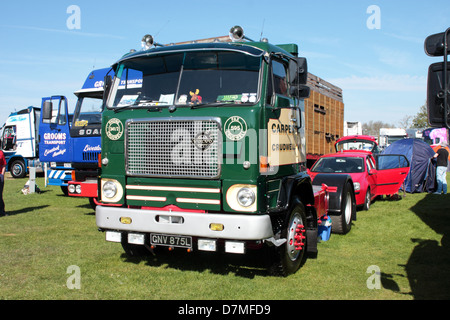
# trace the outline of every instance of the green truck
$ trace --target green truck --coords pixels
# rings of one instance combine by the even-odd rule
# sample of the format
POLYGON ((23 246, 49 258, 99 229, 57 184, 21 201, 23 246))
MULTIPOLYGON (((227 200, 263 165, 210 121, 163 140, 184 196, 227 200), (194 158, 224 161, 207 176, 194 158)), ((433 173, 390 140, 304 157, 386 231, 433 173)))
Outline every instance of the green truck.
POLYGON ((230 32, 231 41, 209 40, 173 45, 154 45, 150 36, 143 37, 148 49, 127 54, 114 64, 115 78, 105 78, 105 106, 102 116, 102 139, 101 172, 99 179, 99 204, 96 209, 96 223, 100 230, 105 232, 107 241, 120 242, 128 255, 136 255, 160 247, 244 254, 249 250, 269 251, 269 268, 272 273, 283 276, 296 272, 305 258, 317 254, 318 231, 324 218, 331 217, 334 232, 347 234, 356 215, 353 184, 349 175, 321 175, 312 182, 306 171, 304 100, 311 93, 307 83, 307 59, 298 56, 298 48, 296 44, 274 45, 265 40, 256 42, 245 38, 241 28, 235 26, 230 32))

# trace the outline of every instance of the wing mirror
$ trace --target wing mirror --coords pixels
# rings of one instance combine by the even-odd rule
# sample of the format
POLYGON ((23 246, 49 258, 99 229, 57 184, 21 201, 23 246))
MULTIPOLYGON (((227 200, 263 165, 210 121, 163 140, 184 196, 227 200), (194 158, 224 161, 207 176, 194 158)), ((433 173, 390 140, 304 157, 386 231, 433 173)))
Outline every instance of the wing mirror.
POLYGON ((306 85, 307 83, 308 70, 307 65, 307 59, 303 57, 297 57, 290 60, 289 65, 290 93, 291 95, 298 98, 308 98, 310 94, 310 88, 306 85))
POLYGON ((43 102, 42 111, 42 119, 45 120, 51 120, 52 116, 53 103, 49 100, 47 100, 43 102))
POLYGON ((103 103, 104 105, 111 89, 112 83, 112 78, 110 75, 106 75, 104 78, 104 83, 103 90, 104 88, 103 95, 103 103))
POLYGON ((433 57, 442 56, 444 57, 443 62, 430 65, 428 72, 427 95, 427 102, 428 120, 431 126, 441 127, 444 126, 450 129, 450 111, 449 102, 450 96, 449 83, 449 69, 447 57, 450 52, 450 27, 444 32, 432 35, 426 38, 424 45, 424 49, 426 54, 433 57))
MULTIPOLYGON (((444 84, 446 82, 448 88, 450 66, 446 66, 448 70, 444 71, 444 63, 439 63, 431 64, 428 71, 427 90, 427 104, 428 120, 431 126, 441 127, 444 126, 450 122, 449 111, 449 106, 448 108, 449 101, 445 99, 446 94, 444 84), (446 81, 444 77, 446 77, 446 81)), ((447 87, 447 95, 449 91, 447 87)))

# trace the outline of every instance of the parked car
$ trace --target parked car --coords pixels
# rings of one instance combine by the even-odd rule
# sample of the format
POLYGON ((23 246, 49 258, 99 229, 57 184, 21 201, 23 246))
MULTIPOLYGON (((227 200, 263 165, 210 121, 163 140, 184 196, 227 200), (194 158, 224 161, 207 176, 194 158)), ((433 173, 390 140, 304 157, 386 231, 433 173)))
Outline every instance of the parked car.
POLYGON ((372 152, 374 154, 380 153, 380 149, 376 140, 375 136, 363 135, 351 135, 349 136, 345 136, 341 138, 336 141, 335 146, 336 152, 347 150, 363 150, 372 152))
POLYGON ((409 163, 407 159, 404 155, 375 155, 368 151, 355 151, 350 150, 321 156, 315 163, 308 172, 312 180, 318 173, 339 174, 347 174, 351 176, 354 183, 356 205, 368 210, 372 201, 378 196, 383 195, 393 195, 398 192, 406 177, 409 171, 409 163))

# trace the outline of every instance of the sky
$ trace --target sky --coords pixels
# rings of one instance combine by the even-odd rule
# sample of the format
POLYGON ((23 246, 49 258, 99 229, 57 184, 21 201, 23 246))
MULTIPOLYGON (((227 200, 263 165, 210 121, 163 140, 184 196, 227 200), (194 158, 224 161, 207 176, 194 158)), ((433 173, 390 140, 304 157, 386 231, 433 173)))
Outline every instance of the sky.
POLYGON ((429 57, 424 52, 423 46, 426 36, 445 31, 450 25, 450 0, 329 0, 317 1, 295 0, 273 1, 259 0, 223 1, 216 0, 166 1, 145 0, 123 1, 84 0, 34 1, 1 1, 0 8, 0 125, 4 123, 10 113, 31 106, 40 106, 42 97, 65 94, 73 111, 76 101, 74 91, 80 89, 91 70, 110 66, 131 49, 139 50, 142 36, 149 33, 161 44, 227 35, 230 28, 235 25, 242 26, 247 37, 256 40, 264 37, 274 44, 297 43, 301 55, 307 58, 309 72, 343 89, 345 109, 344 121, 379 121, 398 126, 407 115, 415 115, 426 102, 427 70, 431 63, 440 62, 443 58, 429 57))

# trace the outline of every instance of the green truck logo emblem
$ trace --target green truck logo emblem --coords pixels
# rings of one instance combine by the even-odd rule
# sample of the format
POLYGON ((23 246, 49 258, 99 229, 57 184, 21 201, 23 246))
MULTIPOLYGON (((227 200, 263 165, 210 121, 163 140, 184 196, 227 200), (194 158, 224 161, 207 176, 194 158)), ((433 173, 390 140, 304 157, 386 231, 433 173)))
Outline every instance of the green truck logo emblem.
POLYGON ((244 119, 238 116, 233 116, 229 118, 228 118, 225 124, 224 128, 226 137, 231 140, 236 141, 238 141, 245 137, 247 130, 247 125, 244 119))
POLYGON ((124 129, 122 122, 119 119, 115 118, 111 118, 107 123, 105 128, 106 130, 107 137, 112 140, 116 140, 120 139, 123 133, 124 129))

